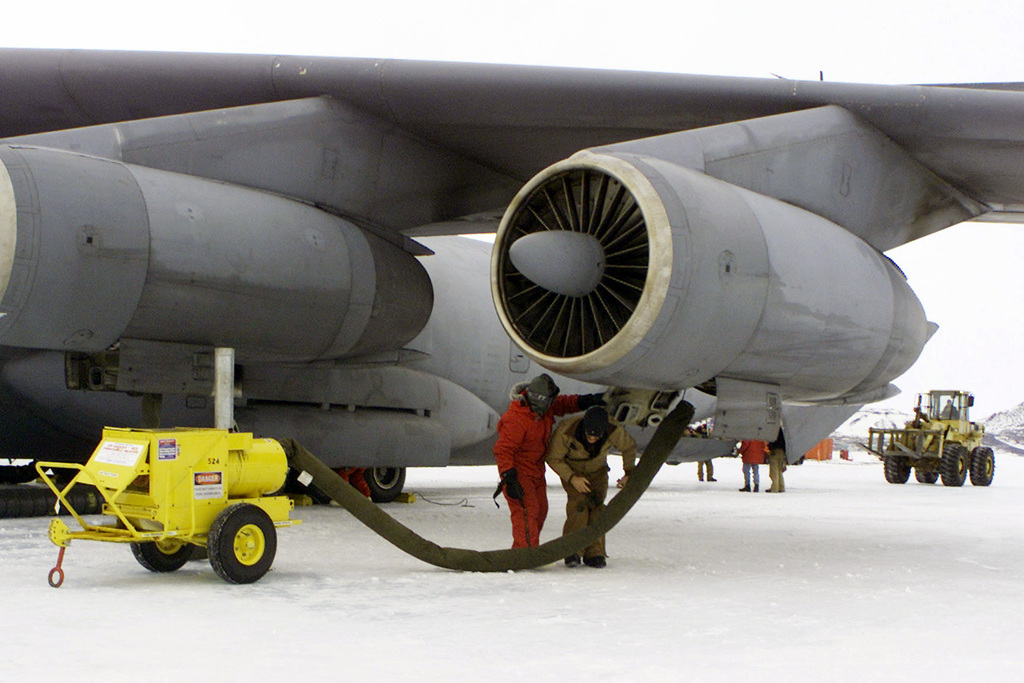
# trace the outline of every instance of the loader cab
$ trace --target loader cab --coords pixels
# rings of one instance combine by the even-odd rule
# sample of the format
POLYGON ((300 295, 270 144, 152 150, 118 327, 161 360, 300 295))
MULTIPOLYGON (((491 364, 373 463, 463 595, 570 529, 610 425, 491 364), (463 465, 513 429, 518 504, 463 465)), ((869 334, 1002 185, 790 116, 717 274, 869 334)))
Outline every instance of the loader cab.
POLYGON ((919 395, 917 413, 927 416, 931 420, 954 421, 969 421, 969 409, 974 403, 974 398, 972 394, 962 391, 934 390, 928 393, 919 395))

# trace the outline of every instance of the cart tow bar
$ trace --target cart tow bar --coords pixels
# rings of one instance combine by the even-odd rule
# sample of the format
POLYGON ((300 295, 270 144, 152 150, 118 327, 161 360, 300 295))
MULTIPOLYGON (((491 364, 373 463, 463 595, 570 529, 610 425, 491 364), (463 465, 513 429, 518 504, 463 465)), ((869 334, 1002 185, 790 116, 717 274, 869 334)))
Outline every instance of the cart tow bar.
POLYGON ((48 582, 51 587, 58 588, 62 585, 65 575, 61 566, 64 558, 66 547, 61 546, 59 550, 58 558, 55 566, 50 571, 48 577, 48 582))

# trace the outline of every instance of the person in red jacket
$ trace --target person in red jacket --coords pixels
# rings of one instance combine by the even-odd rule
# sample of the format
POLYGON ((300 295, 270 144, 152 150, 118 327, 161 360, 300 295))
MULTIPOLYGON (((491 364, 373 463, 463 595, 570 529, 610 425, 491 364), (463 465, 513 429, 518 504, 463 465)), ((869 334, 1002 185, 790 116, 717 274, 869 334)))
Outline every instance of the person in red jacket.
POLYGON ((739 445, 738 449, 742 460, 745 485, 738 491, 745 492, 759 492, 759 465, 764 464, 768 448, 766 442, 757 440, 743 440, 739 445), (751 472, 753 476, 753 487, 751 490, 751 472))
POLYGON ((365 477, 366 472, 366 468, 358 467, 343 467, 335 470, 339 476, 361 493, 368 498, 372 497, 370 489, 365 477))
POLYGON ((502 491, 509 507, 513 536, 513 548, 539 546, 539 537, 548 512, 545 475, 545 458, 555 418, 603 403, 601 394, 577 395, 559 395, 559 388, 548 374, 541 374, 529 382, 515 385, 511 393, 509 407, 499 420, 497 428, 498 438, 494 446, 494 454, 501 480, 493 497, 502 491))

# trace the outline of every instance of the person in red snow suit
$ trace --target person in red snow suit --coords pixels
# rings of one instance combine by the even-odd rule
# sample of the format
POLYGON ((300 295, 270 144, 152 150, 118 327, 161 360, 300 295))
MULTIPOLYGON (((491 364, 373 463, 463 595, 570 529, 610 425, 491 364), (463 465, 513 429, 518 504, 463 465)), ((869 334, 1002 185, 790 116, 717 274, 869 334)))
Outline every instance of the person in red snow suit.
POLYGON ((768 448, 766 442, 757 440, 743 440, 737 447, 742 460, 745 486, 738 491, 745 492, 759 492, 759 465, 764 464, 768 448), (751 488, 751 473, 753 477, 753 488, 751 488))
POLYGON ((555 418, 604 403, 601 394, 577 395, 559 395, 559 389, 550 376, 542 373, 529 382, 515 385, 511 393, 509 407, 499 420, 497 428, 498 438, 494 446, 494 453, 500 479, 494 498, 501 491, 508 503, 513 533, 513 548, 539 546, 539 537, 548 512, 545 475, 545 458, 555 418))
POLYGON ((366 468, 360 467, 343 467, 335 470, 339 476, 355 488, 367 498, 371 498, 371 492, 368 484, 365 478, 366 468))

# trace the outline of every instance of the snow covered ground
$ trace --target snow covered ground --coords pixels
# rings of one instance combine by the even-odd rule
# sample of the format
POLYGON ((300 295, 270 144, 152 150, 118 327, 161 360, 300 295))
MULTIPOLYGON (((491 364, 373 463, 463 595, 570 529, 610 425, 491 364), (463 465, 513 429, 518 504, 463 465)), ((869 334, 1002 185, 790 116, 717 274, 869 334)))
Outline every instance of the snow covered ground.
MULTIPOLYGON (((9 681, 268 680, 352 680, 361 675, 409 680, 742 680, 747 681, 1022 680, 1024 666, 1024 458, 998 453, 995 482, 986 488, 886 484, 878 461, 855 455, 855 461, 810 462, 787 471, 785 495, 740 493, 740 463, 731 459, 716 461, 717 483, 698 483, 693 464, 664 468, 634 510, 609 535, 609 567, 602 570, 561 566, 507 574, 468 574, 436 569, 403 555, 336 507, 298 508, 303 525, 280 530, 277 558, 271 573, 252 586, 223 583, 205 562, 194 562, 172 575, 151 574, 136 563, 126 546, 77 541, 66 552, 64 587, 54 590, 45 581, 58 553, 46 538, 47 519, 0 520, 0 670, 9 681)), ((490 467, 410 471, 406 488, 422 496, 415 505, 390 504, 386 509, 429 539, 448 545, 485 549, 505 547, 510 539, 506 509, 496 510, 490 499, 495 477, 490 467)), ((561 530, 563 494, 549 474, 552 508, 544 540, 561 530)))

